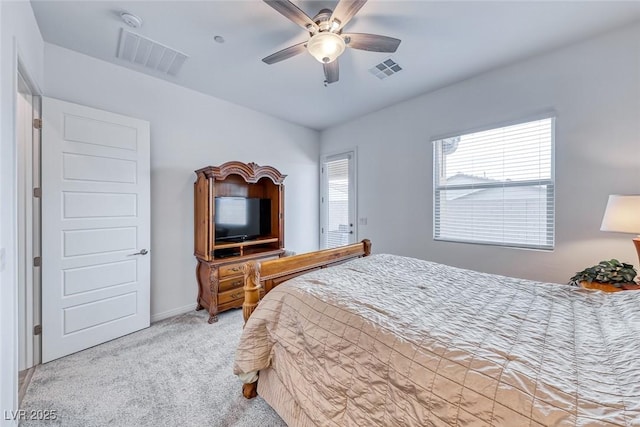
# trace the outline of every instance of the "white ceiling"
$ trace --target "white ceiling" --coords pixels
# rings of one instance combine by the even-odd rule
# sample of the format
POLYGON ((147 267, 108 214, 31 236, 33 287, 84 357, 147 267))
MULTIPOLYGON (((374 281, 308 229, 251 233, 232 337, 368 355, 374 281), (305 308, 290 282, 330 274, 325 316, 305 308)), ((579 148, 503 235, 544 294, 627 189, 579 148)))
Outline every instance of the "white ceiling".
MULTIPOLYGON (((375 33, 402 39, 401 45, 393 55, 348 49, 340 58, 340 82, 324 87, 322 65, 306 53, 273 65, 265 65, 261 58, 306 39, 305 32, 260 0, 212 1, 31 1, 45 41, 165 79, 180 85, 315 129, 325 129, 367 113, 503 65, 589 37, 640 19, 640 2, 584 1, 506 1, 496 2, 474 1, 390 1, 370 0, 345 28, 345 32, 375 33), (190 56, 176 78, 127 64, 116 58, 120 29, 125 26, 119 16, 121 10, 134 13, 143 19, 144 23, 136 32, 190 56), (404 68, 402 72, 380 81, 367 70, 389 56, 404 68), (214 35, 221 35, 227 40, 223 45, 213 42, 214 35)), ((295 4, 312 17, 323 7, 334 9, 335 1, 294 1, 295 4)))

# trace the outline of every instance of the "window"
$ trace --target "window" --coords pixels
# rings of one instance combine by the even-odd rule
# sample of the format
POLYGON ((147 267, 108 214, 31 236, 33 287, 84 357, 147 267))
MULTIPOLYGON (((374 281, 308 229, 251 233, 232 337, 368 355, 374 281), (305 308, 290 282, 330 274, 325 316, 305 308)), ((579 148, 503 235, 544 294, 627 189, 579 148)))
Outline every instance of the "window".
POLYGON ((434 240, 489 244, 525 248, 552 249, 554 245, 554 176, 553 153, 555 118, 547 118, 529 122, 441 139, 433 141, 434 161, 434 240))

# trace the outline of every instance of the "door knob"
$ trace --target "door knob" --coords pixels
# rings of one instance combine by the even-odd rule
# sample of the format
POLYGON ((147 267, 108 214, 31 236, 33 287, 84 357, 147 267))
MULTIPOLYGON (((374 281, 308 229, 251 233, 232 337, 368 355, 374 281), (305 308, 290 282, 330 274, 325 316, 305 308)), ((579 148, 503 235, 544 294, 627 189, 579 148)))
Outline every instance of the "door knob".
POLYGON ((145 249, 140 250, 139 252, 131 254, 128 256, 141 255, 145 255, 149 252, 145 249))

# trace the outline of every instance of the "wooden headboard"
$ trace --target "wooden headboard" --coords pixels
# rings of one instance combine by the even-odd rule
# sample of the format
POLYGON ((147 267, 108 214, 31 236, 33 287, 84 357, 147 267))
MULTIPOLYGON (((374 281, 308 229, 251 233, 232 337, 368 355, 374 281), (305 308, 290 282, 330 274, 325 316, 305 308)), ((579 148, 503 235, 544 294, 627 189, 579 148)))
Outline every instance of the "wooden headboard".
POLYGON ((247 262, 244 266, 244 290, 245 294, 243 306, 243 313, 245 324, 258 305, 260 298, 281 283, 294 277, 316 270, 339 264, 352 259, 371 255, 371 242, 366 239, 354 244, 266 261, 255 261, 247 262))

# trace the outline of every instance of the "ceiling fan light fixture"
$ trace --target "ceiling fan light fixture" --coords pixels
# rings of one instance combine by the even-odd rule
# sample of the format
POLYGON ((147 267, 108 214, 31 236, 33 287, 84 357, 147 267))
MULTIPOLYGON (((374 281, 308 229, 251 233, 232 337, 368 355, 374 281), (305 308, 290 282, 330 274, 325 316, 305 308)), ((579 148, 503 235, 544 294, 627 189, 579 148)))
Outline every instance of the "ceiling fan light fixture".
MULTIPOLYGON (((291 0, 264 0, 264 2, 290 21, 308 31, 307 41, 293 45, 272 54, 261 60, 268 65, 274 64, 300 54, 306 50, 317 60, 322 63, 325 77, 325 85, 337 82, 339 78, 339 65, 337 59, 345 50, 347 46, 351 49, 376 52, 392 53, 396 51, 401 40, 391 37, 374 34, 359 33, 343 34, 342 30, 368 1, 366 0, 338 0, 333 11, 329 9, 323 8, 312 18, 303 11, 291 0)), ((385 76, 387 71, 391 73, 399 71, 400 67, 396 66, 397 70, 390 68, 384 72, 385 76)))
POLYGON ((307 44, 307 49, 312 56, 322 63, 328 63, 332 62, 340 56, 345 51, 345 42, 341 36, 335 33, 327 32, 322 32, 314 35, 310 38, 307 44))

